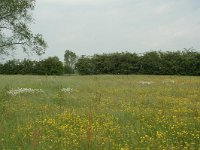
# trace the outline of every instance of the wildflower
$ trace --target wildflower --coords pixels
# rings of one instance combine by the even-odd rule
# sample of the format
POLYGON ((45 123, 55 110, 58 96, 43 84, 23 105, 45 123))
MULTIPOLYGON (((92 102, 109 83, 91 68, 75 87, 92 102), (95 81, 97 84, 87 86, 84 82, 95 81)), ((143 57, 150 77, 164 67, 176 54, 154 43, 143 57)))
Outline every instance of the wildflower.
POLYGON ((12 96, 15 96, 21 94, 32 94, 43 93, 45 92, 41 89, 37 89, 27 88, 20 88, 16 89, 14 91, 14 89, 7 91, 7 95, 8 94, 12 96))
POLYGON ((139 83, 143 85, 150 85, 154 82, 150 81, 140 81, 139 83))
POLYGON ((174 84, 176 82, 173 80, 165 80, 161 83, 166 84, 174 84))
POLYGON ((163 134, 161 132, 157 131, 156 130, 156 134, 157 138, 162 138, 163 136, 163 134))
POLYGON ((71 93, 72 91, 72 89, 70 88, 63 88, 62 87, 61 92, 67 93, 71 93))

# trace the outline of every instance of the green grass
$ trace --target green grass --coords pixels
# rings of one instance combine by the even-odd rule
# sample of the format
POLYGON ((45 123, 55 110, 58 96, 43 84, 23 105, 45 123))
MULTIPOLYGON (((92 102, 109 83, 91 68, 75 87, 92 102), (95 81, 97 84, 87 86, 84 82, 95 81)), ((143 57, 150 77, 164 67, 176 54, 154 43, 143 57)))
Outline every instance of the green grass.
POLYGON ((0 76, 0 149, 4 150, 17 149, 15 150, 24 149, 73 149, 122 149, 181 149, 200 149, 200 77, 178 76, 141 76, 137 75, 123 76, 111 76, 113 75, 97 76, 23 76, 0 76), (26 88, 43 89, 46 93, 32 94, 22 94, 15 96, 8 95, 7 91, 19 88, 26 88), (74 90, 70 93, 65 93, 61 92, 61 88, 67 88, 69 87, 74 90), (145 81, 151 81, 150 85, 145 81))

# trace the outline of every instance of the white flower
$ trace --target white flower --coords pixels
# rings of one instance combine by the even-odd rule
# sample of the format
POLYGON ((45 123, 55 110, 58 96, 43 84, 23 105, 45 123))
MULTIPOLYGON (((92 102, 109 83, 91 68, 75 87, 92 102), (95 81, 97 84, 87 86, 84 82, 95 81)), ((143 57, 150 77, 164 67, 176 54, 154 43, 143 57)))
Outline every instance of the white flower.
POLYGON ((143 85, 150 85, 154 82, 150 81, 140 81, 139 83, 143 85))
POLYGON ((166 84, 174 84, 176 82, 173 80, 165 80, 161 83, 166 84))
POLYGON ((72 89, 70 88, 63 88, 62 87, 61 92, 67 93, 71 93, 72 91, 72 89))
POLYGON ((19 89, 14 89, 7 91, 8 94, 12 96, 15 96, 21 94, 32 94, 43 93, 45 92, 41 89, 37 89, 27 88, 17 88, 19 89))

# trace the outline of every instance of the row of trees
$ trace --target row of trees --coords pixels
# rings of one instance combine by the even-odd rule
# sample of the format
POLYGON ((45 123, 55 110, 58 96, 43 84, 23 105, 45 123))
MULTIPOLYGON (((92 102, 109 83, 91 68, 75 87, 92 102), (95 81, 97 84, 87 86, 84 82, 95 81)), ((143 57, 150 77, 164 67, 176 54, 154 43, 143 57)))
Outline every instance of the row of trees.
POLYGON ((62 75, 64 69, 63 64, 59 59, 58 57, 49 57, 49 58, 39 61, 34 61, 28 60, 26 59, 22 61, 16 60, 10 60, 3 64, 0 64, 0 74, 24 74, 41 75, 62 75))
POLYGON ((26 59, 22 60, 24 61, 16 60, 10 60, 3 64, 0 64, 0 74, 31 74, 36 75, 34 74, 41 75, 55 75, 70 74, 74 74, 75 72, 75 64, 77 61, 77 55, 73 52, 69 50, 66 50, 64 56, 64 63, 61 62, 58 57, 50 57, 47 59, 39 61, 33 61, 26 59))
POLYGON ((70 74, 74 74, 75 72, 75 64, 77 61, 77 57, 75 53, 69 50, 66 50, 64 56, 64 63, 61 62, 58 57, 50 57, 47 59, 46 59, 39 61, 33 61, 26 59, 22 60, 24 61, 16 60, 10 60, 8 61, 4 64, 0 64, 0 74, 29 74, 48 75, 53 75, 70 74))
POLYGON ((135 53, 131 53, 127 52, 106 54, 90 56, 81 56, 78 60, 75 53, 66 49, 64 57, 65 62, 63 64, 58 57, 50 57, 47 59, 39 61, 32 61, 26 59, 22 61, 16 60, 10 60, 3 64, 0 64, 0 74, 27 74, 50 75, 61 75, 65 73, 68 74, 72 74, 76 72, 83 75, 92 74, 142 74, 165 75, 200 75, 200 53, 188 50, 184 51, 168 52, 157 52, 155 51, 147 52, 143 55, 139 55, 135 53))
POLYGON ((115 53, 98 55, 90 56, 92 57, 86 56, 82 56, 78 61, 76 64, 76 68, 79 73, 80 74, 84 75, 85 74, 143 74, 166 75, 200 75, 200 53, 198 52, 193 51, 189 50, 184 50, 186 51, 166 52, 160 52, 162 51, 157 52, 155 51, 147 52, 143 55, 139 55, 135 53, 124 52, 122 53, 115 53))

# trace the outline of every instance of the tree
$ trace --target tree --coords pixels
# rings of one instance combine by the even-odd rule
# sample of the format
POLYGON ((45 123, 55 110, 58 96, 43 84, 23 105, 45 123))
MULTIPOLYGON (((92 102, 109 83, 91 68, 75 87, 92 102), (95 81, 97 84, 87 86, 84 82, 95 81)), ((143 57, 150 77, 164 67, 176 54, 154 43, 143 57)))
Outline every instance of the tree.
POLYGON ((20 67, 21 65, 20 69, 21 68, 19 71, 20 74, 33 74, 34 72, 34 68, 35 62, 27 59, 24 59, 24 60, 20 62, 20 67))
POLYGON ((34 8, 35 4, 35 0, 0 0, 0 55, 3 54, 9 54, 13 51, 10 50, 14 50, 20 46, 23 50, 25 52, 33 52, 39 55, 43 54, 45 49, 47 46, 46 42, 43 39, 42 35, 38 34, 34 35, 31 31, 29 26, 33 21, 32 15, 31 12, 34 8))
POLYGON ((3 69, 0 71, 4 74, 17 74, 19 69, 19 64, 18 66, 19 62, 18 60, 10 60, 6 62, 1 69, 3 69))
POLYGON ((151 52, 147 52, 141 57, 140 62, 141 67, 140 70, 141 68, 140 72, 144 74, 159 74, 160 72, 160 56, 158 52, 154 51, 149 51, 151 52))
POLYGON ((93 59, 85 56, 83 54, 78 60, 76 64, 75 65, 76 68, 79 74, 83 75, 96 74, 95 69, 95 67, 93 59))
POLYGON ((59 58, 55 56, 56 57, 49 57, 46 59, 40 62, 41 63, 41 67, 46 75, 62 75, 63 73, 63 64, 59 59, 59 58))
POLYGON ((69 50, 66 50, 64 56, 64 62, 65 60, 64 67, 65 73, 69 73, 70 74, 74 73, 75 65, 77 58, 76 54, 73 52, 69 50))

